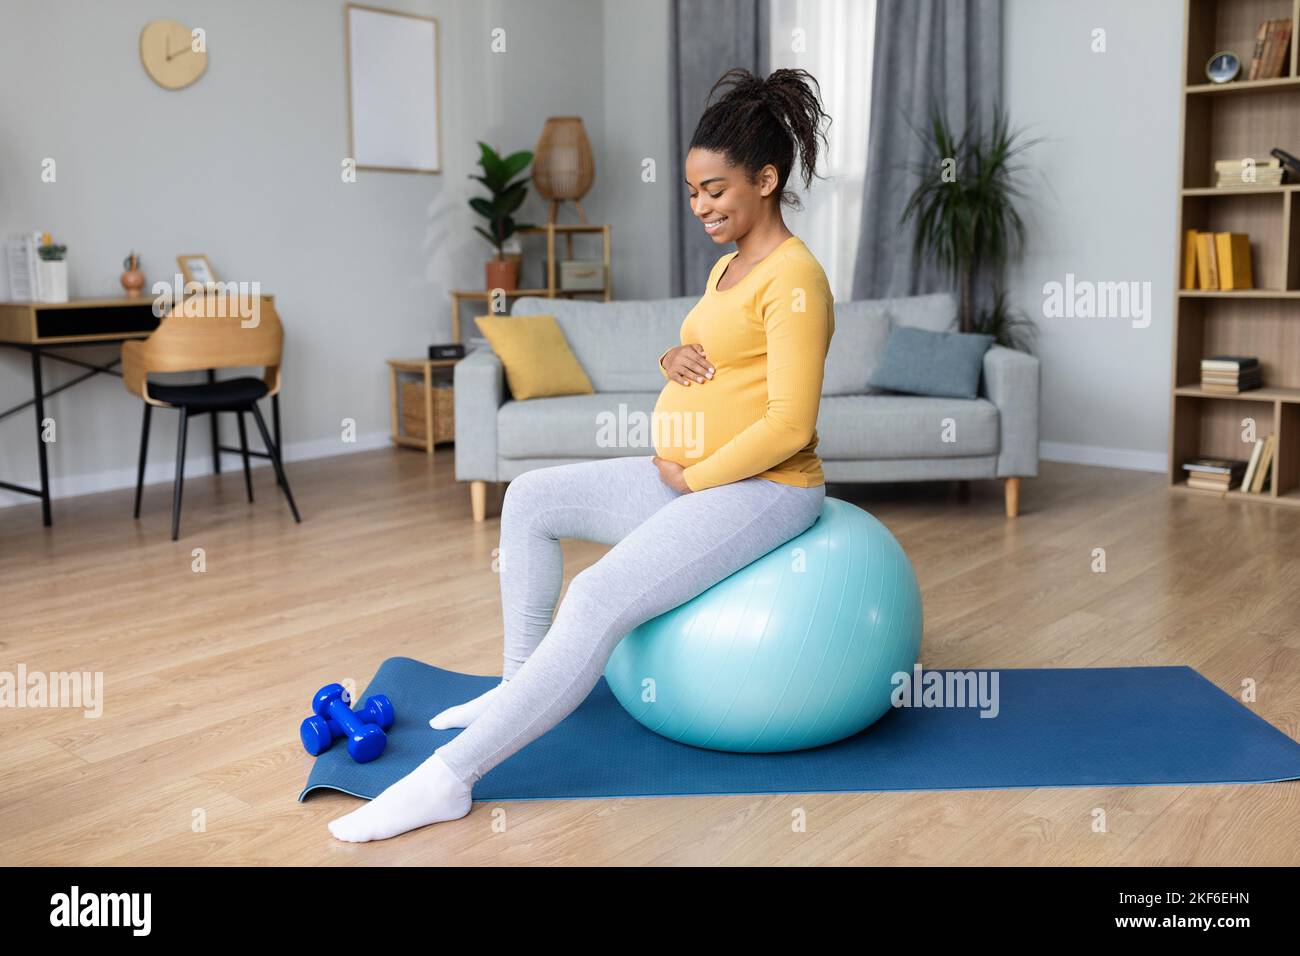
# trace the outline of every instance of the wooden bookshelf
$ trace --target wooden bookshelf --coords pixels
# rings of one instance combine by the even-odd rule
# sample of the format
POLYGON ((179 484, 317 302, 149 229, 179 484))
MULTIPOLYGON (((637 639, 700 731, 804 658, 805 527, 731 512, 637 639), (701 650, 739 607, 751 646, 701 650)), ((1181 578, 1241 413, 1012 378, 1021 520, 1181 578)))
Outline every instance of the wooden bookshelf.
MULTIPOLYGON (((519 235, 539 235, 545 237, 545 286, 538 288, 521 288, 502 292, 507 299, 529 296, 552 298, 563 298, 596 295, 609 302, 612 298, 611 245, 610 225, 606 224, 561 224, 550 223, 516 230, 519 235), (557 240, 562 236, 566 243, 566 259, 574 259, 574 236, 588 233, 602 238, 603 286, 595 289, 566 289, 559 286, 559 260, 557 256, 557 240)), ((461 312, 463 302, 488 302, 493 294, 488 290, 452 290, 452 342, 459 343, 461 339, 461 312)))
POLYGON ((546 285, 551 297, 567 295, 600 294, 605 302, 612 299, 612 286, 610 264, 611 256, 610 225, 548 223, 544 225, 517 230, 520 235, 543 235, 546 242, 546 285), (560 288, 558 273, 557 238, 563 237, 567 245, 565 258, 574 259, 574 237, 579 234, 598 234, 603 240, 603 254, 604 280, 602 288, 589 290, 568 290, 560 288))
POLYGON ((1300 65, 1296 52, 1300 34, 1300 0, 1185 0, 1180 137, 1180 176, 1177 224, 1169 472, 1170 487, 1182 493, 1244 501, 1300 506, 1300 184, 1215 189, 1215 160, 1248 157, 1264 161, 1275 146, 1300 156, 1300 65), (1249 234, 1255 289, 1241 291, 1181 289, 1184 233, 1188 229, 1249 234), (1268 489, 1259 494, 1205 491, 1187 487, 1183 462, 1199 456, 1248 459, 1252 448, 1242 440, 1245 418, 1254 418, 1257 439, 1274 434, 1276 445, 1268 489), (1238 55, 1247 76, 1260 21, 1290 17, 1293 36, 1281 78, 1213 84, 1205 79, 1204 66, 1214 53, 1229 49, 1238 55), (1265 387, 1234 395, 1214 394, 1200 388, 1200 359, 1213 354, 1257 355, 1265 387))

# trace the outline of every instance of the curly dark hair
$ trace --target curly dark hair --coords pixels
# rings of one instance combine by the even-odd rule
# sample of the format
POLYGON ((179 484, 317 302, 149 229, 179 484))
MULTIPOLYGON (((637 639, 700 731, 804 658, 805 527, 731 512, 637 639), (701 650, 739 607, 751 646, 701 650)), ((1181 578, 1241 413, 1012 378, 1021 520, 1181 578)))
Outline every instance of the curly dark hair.
POLYGON ((771 164, 778 170, 778 193, 781 203, 797 209, 801 206, 798 197, 785 186, 794 167, 797 146, 805 188, 811 187, 816 171, 819 138, 826 145, 823 122, 829 127, 830 118, 821 107, 819 86, 812 74, 800 69, 777 69, 764 80, 745 69, 730 69, 716 82, 706 98, 706 105, 720 89, 724 91, 721 97, 706 108, 687 148, 700 148, 723 153, 731 164, 743 168, 751 183, 764 165, 771 164))

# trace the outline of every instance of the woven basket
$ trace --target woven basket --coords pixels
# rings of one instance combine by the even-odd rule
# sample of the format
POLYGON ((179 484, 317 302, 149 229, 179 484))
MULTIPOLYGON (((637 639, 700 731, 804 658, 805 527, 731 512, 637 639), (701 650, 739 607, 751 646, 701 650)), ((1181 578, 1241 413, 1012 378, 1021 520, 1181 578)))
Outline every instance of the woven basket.
MULTIPOLYGON (((402 382, 400 395, 403 435, 423 440, 426 432, 425 421, 424 387, 422 382, 402 382)), ((453 386, 436 384, 432 386, 434 425, 433 433, 435 444, 454 440, 454 390, 453 386)))

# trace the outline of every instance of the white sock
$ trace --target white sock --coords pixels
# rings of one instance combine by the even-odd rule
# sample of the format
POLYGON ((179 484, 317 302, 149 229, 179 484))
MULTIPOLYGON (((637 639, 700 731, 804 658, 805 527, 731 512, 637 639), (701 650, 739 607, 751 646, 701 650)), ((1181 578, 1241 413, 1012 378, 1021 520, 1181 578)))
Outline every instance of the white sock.
POLYGON ((352 842, 364 842, 389 838, 426 825, 462 818, 472 807, 471 788, 458 779, 436 753, 409 774, 386 789, 374 799, 358 809, 327 824, 336 839, 352 842))
POLYGON ((503 678, 500 684, 493 687, 483 694, 462 704, 445 709, 433 717, 429 723, 432 728, 439 730, 467 727, 485 711, 495 696, 509 680, 503 678))

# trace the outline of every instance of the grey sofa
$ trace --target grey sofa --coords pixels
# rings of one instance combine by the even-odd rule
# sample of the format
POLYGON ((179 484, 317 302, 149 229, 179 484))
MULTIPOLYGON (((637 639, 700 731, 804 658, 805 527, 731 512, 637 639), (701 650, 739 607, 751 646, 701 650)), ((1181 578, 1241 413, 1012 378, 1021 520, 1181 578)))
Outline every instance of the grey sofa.
MULTIPOLYGON (((985 354, 978 398, 938 398, 879 392, 866 384, 883 350, 891 323, 945 332, 956 325, 956 302, 943 293, 897 299, 836 303, 836 329, 829 349, 817 429, 826 482, 1004 479, 1007 516, 1018 513, 1019 478, 1036 476, 1038 461, 1039 362, 1030 355, 995 345, 985 354)), ((597 427, 598 416, 640 415, 648 420, 666 380, 656 364, 664 349, 679 342, 680 325, 697 298, 602 302, 524 297, 516 300, 511 314, 553 314, 593 386, 594 394, 515 400, 509 394, 501 362, 475 329, 466 358, 455 365, 455 478, 470 483, 473 520, 485 519, 487 482, 505 482, 532 468, 631 454, 654 454, 654 448, 603 443, 597 427)))

